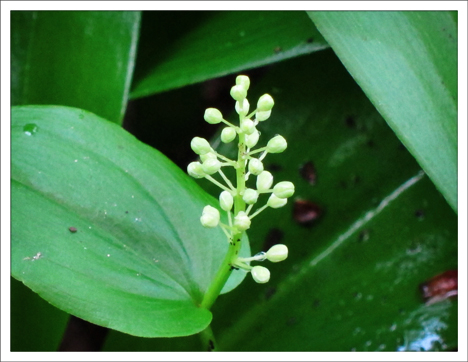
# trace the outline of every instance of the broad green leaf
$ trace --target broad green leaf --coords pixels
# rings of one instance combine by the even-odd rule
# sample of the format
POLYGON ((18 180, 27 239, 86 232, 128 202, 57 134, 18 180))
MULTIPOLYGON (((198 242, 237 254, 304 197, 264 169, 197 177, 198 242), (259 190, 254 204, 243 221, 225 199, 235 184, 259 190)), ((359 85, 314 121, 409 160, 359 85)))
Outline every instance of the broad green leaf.
MULTIPOLYGON (((220 229, 205 229, 198 223, 202 208, 208 203, 216 205, 216 201, 205 193, 183 172, 157 151, 143 144, 118 126, 84 110, 57 106, 23 106, 12 109, 12 275, 52 304, 69 313, 91 322, 137 336, 150 337, 166 337, 190 335, 204 329, 211 322, 211 312, 197 307, 222 260, 227 249, 226 238, 220 229)), ((227 292, 237 286, 246 275, 239 272, 232 275, 223 291, 227 292)), ((249 255, 248 243, 245 239, 242 255, 249 255)))
POLYGON ((309 15, 350 73, 362 88, 377 109, 444 196, 452 208, 457 212, 457 21, 451 12, 310 12, 309 15))
MULTIPOLYGON (((271 118, 259 125, 263 145, 276 134, 282 134, 288 141, 288 149, 280 155, 267 155, 263 163, 273 174, 276 181, 291 180, 296 186, 296 192, 290 203, 282 209, 265 211, 253 220, 249 235, 253 254, 267 250, 273 243, 285 243, 291 253, 285 262, 267 265, 271 272, 271 281, 262 287, 248 279, 229 296, 221 297, 213 308, 213 327, 220 349, 238 351, 342 351, 449 350, 457 347, 457 300, 449 300, 425 306, 419 287, 425 281, 442 272, 457 268, 457 217, 394 134, 336 57, 329 50, 279 64, 272 67, 262 83, 253 86, 248 98, 254 104, 258 96, 269 90, 276 101, 271 118), (293 204, 301 198, 319 207, 318 218, 308 226, 296 221, 293 204), (300 173, 306 162, 313 162, 316 177, 315 184, 310 184, 300 173)), ((225 153, 227 147, 223 146, 217 151, 225 153)))
POLYGON ((56 351, 59 346, 69 318, 68 314, 52 306, 17 280, 11 277, 11 320, 10 333, 11 339, 10 348, 11 352, 28 351, 34 352, 41 351, 56 351))
POLYGON ((225 11, 223 12, 145 12, 142 21, 142 33, 131 97, 137 98, 217 77, 269 64, 329 47, 304 12, 280 11, 225 11))
POLYGON ((12 105, 39 104, 53 104, 77 107, 88 110, 116 123, 121 123, 124 115, 134 67, 140 22, 140 12, 74 11, 20 11, 12 13, 11 19, 12 29, 12 105))

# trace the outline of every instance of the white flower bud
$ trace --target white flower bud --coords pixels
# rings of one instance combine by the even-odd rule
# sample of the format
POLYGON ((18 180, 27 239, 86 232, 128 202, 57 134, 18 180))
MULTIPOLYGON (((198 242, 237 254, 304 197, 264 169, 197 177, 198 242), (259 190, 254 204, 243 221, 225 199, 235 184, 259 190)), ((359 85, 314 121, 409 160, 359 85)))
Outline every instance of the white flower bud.
POLYGON ((256 128, 252 134, 246 134, 245 139, 245 143, 248 148, 253 148, 257 144, 259 139, 260 134, 256 128))
POLYGON ((240 102, 241 101, 245 99, 247 94, 247 90, 241 85, 237 85, 232 87, 230 93, 233 99, 240 102))
POLYGON ((248 169, 250 173, 257 176, 262 172, 264 171, 264 167, 262 162, 258 159, 256 158, 254 158, 249 160, 248 169))
POLYGON ((193 177, 196 178, 201 178, 205 177, 206 173, 203 171, 202 166, 200 163, 201 162, 192 162, 188 165, 187 170, 188 174, 193 177))
POLYGON ((266 147, 267 152, 272 153, 280 153, 284 151, 287 147, 287 143, 283 136, 278 135, 274 137, 268 142, 268 143, 266 147))
POLYGON ((205 121, 211 124, 217 124, 221 122, 222 122, 223 118, 222 114, 218 109, 214 108, 209 108, 205 110, 204 117, 205 121))
POLYGON ((220 214, 218 210, 215 208, 211 206, 208 205, 204 207, 201 218, 200 217, 201 224, 205 227, 209 228, 213 228, 217 226, 219 222, 220 218, 220 214))
POLYGON ((253 121, 249 119, 244 119, 241 124, 241 129, 245 134, 249 135, 253 134, 256 130, 255 125, 253 121))
POLYGON ((244 231, 250 228, 251 222, 250 218, 247 215, 244 211, 239 211, 239 212, 234 218, 234 226, 240 231, 244 231))
POLYGON ((283 198, 279 198, 273 194, 271 194, 270 197, 267 202, 267 205, 272 208, 278 208, 282 207, 287 204, 287 199, 283 198))
POLYGON ((202 164, 202 168, 205 173, 209 175, 213 174, 219 171, 221 164, 217 159, 209 158, 202 164))
POLYGON ((203 155, 200 155, 200 159, 203 163, 204 162, 209 159, 217 159, 217 158, 216 154, 212 152, 209 152, 203 155))
POLYGON ((219 197, 219 199, 220 205, 222 209, 226 211, 230 211, 232 209, 233 203, 233 197, 231 193, 227 191, 222 191, 219 197))
POLYGON ((267 171, 262 171, 257 177, 256 185, 259 192, 266 191, 270 189, 273 183, 273 177, 271 173, 267 171))
POLYGON ((272 108, 274 104, 274 101, 272 97, 268 94, 263 94, 259 99, 257 105, 257 110, 261 112, 268 111, 270 111, 272 108))
POLYGON ((282 261, 286 259, 288 255, 288 249, 286 245, 282 244, 277 244, 272 247, 267 251, 266 256, 267 259, 272 262, 278 262, 282 261))
POLYGON ((232 127, 226 127, 222 130, 221 135, 221 141, 224 143, 228 143, 234 140, 237 134, 235 129, 232 127))
POLYGON ((268 282, 270 278, 270 271, 266 268, 262 266, 254 266, 251 271, 252 276, 255 282, 262 284, 268 282))
POLYGON ((240 75, 236 77, 236 85, 242 86, 246 91, 249 89, 250 84, 250 80, 248 76, 242 75, 240 75))
POLYGON ((246 115, 248 113, 250 105, 247 99, 244 99, 242 105, 243 108, 241 110, 240 105, 241 104, 237 101, 235 104, 235 109, 238 114, 242 114, 246 115))
POLYGON ((273 191, 274 195, 278 197, 279 198, 286 198, 290 197, 294 194, 295 188, 293 183, 288 181, 282 181, 284 182, 280 182, 274 186, 273 191))
POLYGON ((249 188, 248 188, 244 191, 243 200, 248 204, 254 204, 257 202, 258 198, 259 195, 257 191, 249 188))
POLYGON ((196 154, 203 155, 211 151, 211 147, 207 140, 203 138, 198 137, 194 137, 191 142, 191 147, 192 149, 196 154))
POLYGON ((256 113, 256 119, 259 121, 263 121, 267 120, 270 116, 271 114, 271 110, 267 111, 263 111, 259 112, 256 113))

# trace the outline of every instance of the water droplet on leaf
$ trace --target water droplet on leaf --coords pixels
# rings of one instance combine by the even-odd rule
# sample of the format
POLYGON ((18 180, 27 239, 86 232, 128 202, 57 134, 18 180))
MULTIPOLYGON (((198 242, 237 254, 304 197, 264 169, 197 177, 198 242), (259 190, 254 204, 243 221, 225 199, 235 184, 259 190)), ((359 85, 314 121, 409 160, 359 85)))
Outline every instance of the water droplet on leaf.
POLYGON ((24 133, 28 136, 31 136, 37 133, 38 129, 38 126, 36 124, 30 123, 32 124, 26 124, 23 128, 24 133))

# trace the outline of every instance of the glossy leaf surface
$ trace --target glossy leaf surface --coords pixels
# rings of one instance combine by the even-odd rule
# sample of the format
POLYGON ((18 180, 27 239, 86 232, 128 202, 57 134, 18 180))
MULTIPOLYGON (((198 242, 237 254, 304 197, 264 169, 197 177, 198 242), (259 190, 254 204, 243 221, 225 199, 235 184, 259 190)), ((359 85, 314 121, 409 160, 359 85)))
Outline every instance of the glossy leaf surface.
POLYGON ((39 104, 52 104, 78 107, 90 111, 116 123, 121 123, 124 115, 134 67, 140 22, 140 12, 94 11, 28 11, 24 12, 12 12, 12 105, 39 104))
POLYGON ((256 11, 190 12, 149 12, 144 14, 142 25, 142 37, 136 67, 135 79, 131 94, 131 98, 137 98, 217 77, 273 63, 326 48, 327 44, 304 12, 282 11, 256 11))
MULTIPOLYGON (((201 211, 207 203, 217 205, 216 201, 205 193, 185 174, 160 153, 138 141, 121 128, 86 111, 73 108, 52 106, 13 107, 12 121, 12 275, 55 306, 88 321, 134 335, 148 337, 189 335, 204 329, 211 320, 211 312, 197 307, 222 260, 227 249, 225 236, 220 229, 204 229, 199 222, 201 211)), ((229 291, 239 284, 245 275, 237 272, 230 279, 224 290, 229 291)), ((245 255, 249 254, 248 242, 244 242, 245 255)))
POLYGON ((348 70, 402 142, 413 155, 456 212, 457 210, 457 16, 450 12, 311 12, 309 15, 348 70))

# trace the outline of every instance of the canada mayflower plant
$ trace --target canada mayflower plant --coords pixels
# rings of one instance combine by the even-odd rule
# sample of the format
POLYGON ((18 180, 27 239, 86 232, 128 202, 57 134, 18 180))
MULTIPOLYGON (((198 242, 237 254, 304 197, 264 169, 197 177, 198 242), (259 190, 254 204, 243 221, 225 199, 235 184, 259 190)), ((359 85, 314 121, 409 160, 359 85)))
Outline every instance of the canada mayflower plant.
MULTIPOLYGON (((220 223, 220 213, 218 209, 208 205, 204 207, 200 220, 201 224, 207 228, 220 227, 225 234, 229 243, 229 249, 222 266, 212 285, 212 294, 217 295, 229 276, 229 272, 234 269, 242 269, 251 273, 254 280, 258 283, 267 283, 270 278, 270 271, 262 266, 250 266, 250 261, 261 262, 266 260, 277 262, 287 259, 288 251, 286 246, 281 244, 275 245, 266 252, 261 252, 249 258, 238 257, 243 233, 251 227, 252 219, 258 215, 268 207, 277 208, 283 207, 294 192, 294 184, 288 181, 282 181, 275 184, 273 176, 269 171, 264 170, 263 160, 270 153, 282 153, 287 147, 287 143, 283 136, 277 135, 267 142, 266 146, 255 148, 260 140, 260 133, 256 128, 270 117, 275 102, 269 94, 265 94, 259 98, 256 108, 249 114, 250 104, 247 97, 250 81, 246 75, 239 75, 236 79, 236 85, 232 87, 230 93, 235 102, 235 109, 239 117, 239 125, 232 124, 223 118, 222 114, 218 109, 212 108, 205 109, 204 119, 211 124, 225 123, 226 127, 221 131, 221 142, 229 143, 237 140, 238 146, 237 160, 232 160, 215 151, 206 139, 195 137, 191 142, 191 149, 200 156, 200 160, 189 164, 187 170, 190 175, 195 178, 205 178, 221 188, 219 199, 220 209, 227 213, 228 224, 220 223), (234 167, 236 175, 236 182, 231 182, 222 169, 227 167, 234 167), (260 194, 270 194, 264 205, 258 206, 260 194)), ((205 303, 208 308, 214 300, 205 303)))

